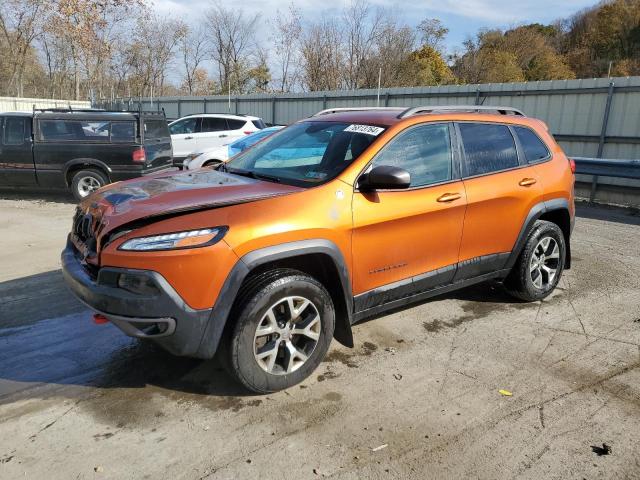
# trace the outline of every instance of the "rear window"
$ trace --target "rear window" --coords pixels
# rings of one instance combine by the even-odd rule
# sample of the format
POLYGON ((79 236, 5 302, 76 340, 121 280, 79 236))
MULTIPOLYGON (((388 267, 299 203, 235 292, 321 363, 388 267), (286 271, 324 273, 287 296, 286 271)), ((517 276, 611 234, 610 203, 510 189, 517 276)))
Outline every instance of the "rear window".
POLYGON ((464 147, 468 172, 468 176, 474 176, 508 169, 517 167, 519 163, 514 139, 508 127, 503 125, 472 123, 460 123, 459 126, 464 147))
POLYGON ((241 120, 231 119, 227 119, 227 122, 229 126, 228 128, 231 130, 237 130, 242 128, 245 126, 246 122, 241 120))
POLYGON ((252 124, 257 128, 262 129, 266 128, 266 125, 262 119, 259 119, 255 120, 251 120, 252 124))
POLYGON ((168 127, 167 123, 163 120, 159 119, 158 120, 144 119, 144 139, 164 139, 170 136, 168 127))
MULTIPOLYGON (((10 116, 5 119, 3 145, 23 145, 25 138, 25 117, 10 117, 10 116)), ((0 117, 0 126, 2 122, 0 117)))
POLYGON ((525 158, 528 163, 532 163, 543 160, 549 157, 550 153, 546 146, 532 130, 524 127, 513 127, 517 135, 523 151, 524 151, 525 158))

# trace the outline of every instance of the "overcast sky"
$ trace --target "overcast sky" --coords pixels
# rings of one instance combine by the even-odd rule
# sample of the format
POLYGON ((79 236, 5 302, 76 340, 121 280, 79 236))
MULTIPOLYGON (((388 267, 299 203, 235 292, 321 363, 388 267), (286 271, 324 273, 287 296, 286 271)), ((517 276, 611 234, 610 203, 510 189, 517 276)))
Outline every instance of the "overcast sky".
MULTIPOLYGON (((596 4, 595 0, 414 0, 406 2, 389 0, 370 0, 371 4, 391 9, 401 20, 413 26, 422 19, 428 17, 440 19, 450 30, 446 44, 449 51, 459 47, 468 35, 473 35, 481 27, 507 27, 523 23, 549 23, 556 19, 566 17, 584 8, 596 4)), ((197 21, 211 4, 211 0, 154 0, 157 13, 190 21, 197 21)), ((284 0, 221 0, 221 4, 234 8, 241 8, 248 13, 257 13, 263 18, 271 18, 278 9, 285 11, 291 2, 284 0)), ((295 0, 294 4, 299 8, 306 19, 318 19, 322 15, 335 13, 346 1, 295 0)), ((269 28, 263 24, 262 29, 269 28)))
MULTIPOLYGON (((596 4, 598 0, 415 0, 407 1, 383 0, 369 0, 370 4, 388 9, 401 21, 413 27, 424 18, 439 18, 449 30, 445 44, 447 53, 452 53, 461 48, 463 42, 468 36, 472 36, 481 28, 506 28, 525 23, 549 23, 561 18, 565 18, 585 8, 596 4)), ((158 14, 192 23, 197 23, 203 20, 205 13, 215 0, 152 0, 158 14)), ((285 11, 292 2, 288 0, 218 0, 222 5, 233 8, 242 8, 246 14, 258 14, 261 20, 257 37, 262 38, 267 42, 270 37, 266 20, 273 18, 278 10, 285 11)), ((306 21, 316 21, 324 16, 337 15, 348 0, 294 0, 295 4, 306 21)), ((178 83, 182 74, 176 70, 169 79, 178 83)), ((205 68, 211 68, 210 62, 205 62, 205 68)))

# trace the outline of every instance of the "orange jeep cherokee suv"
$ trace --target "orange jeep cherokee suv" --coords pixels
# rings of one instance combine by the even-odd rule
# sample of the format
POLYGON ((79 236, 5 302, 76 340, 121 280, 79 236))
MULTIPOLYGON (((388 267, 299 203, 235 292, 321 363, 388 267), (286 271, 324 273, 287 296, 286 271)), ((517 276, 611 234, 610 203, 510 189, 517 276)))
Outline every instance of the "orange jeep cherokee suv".
POLYGON ((332 109, 293 124, 214 169, 159 174, 106 186, 82 201, 77 210, 62 259, 65 281, 81 300, 130 336, 153 340, 174 354, 205 358, 218 354, 236 379, 254 392, 268 392, 290 387, 310 375, 323 359, 332 339, 353 347, 351 325, 365 317, 490 279, 499 280, 517 299, 536 301, 550 295, 570 261, 570 235, 574 220, 572 165, 543 123, 509 107, 444 107, 332 109))

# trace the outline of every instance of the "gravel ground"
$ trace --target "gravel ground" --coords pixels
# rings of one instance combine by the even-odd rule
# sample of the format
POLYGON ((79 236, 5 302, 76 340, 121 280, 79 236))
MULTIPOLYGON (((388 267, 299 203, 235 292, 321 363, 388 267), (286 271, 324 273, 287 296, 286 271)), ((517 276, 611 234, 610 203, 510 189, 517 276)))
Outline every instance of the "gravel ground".
POLYGON ((300 386, 268 396, 249 396, 229 380, 216 363, 173 357, 150 345, 131 340, 109 325, 93 325, 89 312, 69 295, 62 282, 58 261, 74 207, 69 198, 0 194, 0 433, 0 478, 92 479, 155 478, 188 479, 258 478, 563 478, 640 478, 640 243, 640 217, 629 211, 580 207, 573 238, 574 268, 565 274, 556 293, 541 303, 517 304, 491 283, 466 289, 354 326, 355 350, 334 345, 316 373, 300 386))

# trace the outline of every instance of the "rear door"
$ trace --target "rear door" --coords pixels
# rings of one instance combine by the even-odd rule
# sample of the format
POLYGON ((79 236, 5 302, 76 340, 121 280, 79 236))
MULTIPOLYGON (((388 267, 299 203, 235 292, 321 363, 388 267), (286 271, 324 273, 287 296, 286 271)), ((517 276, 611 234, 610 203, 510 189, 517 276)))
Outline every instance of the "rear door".
POLYGON ((234 140, 243 137, 252 133, 261 130, 250 121, 241 119, 237 119, 229 118, 227 121, 229 130, 228 133, 231 139, 234 140))
POLYGON ((535 168, 519 157, 512 128, 507 125, 495 123, 461 122, 457 125, 464 155, 463 170, 463 179, 467 197, 467 208, 460 251, 460 266, 456 275, 456 281, 492 272, 503 268, 515 244, 516 240, 529 212, 534 205, 542 200, 543 189, 535 168))
POLYGON ((32 148, 31 122, 31 118, 26 116, 6 116, 0 118, 0 184, 10 186, 31 186, 36 185, 36 179, 32 148))
POLYGON ((196 135, 197 140, 198 150, 201 150, 218 147, 229 143, 236 138, 229 130, 228 120, 223 117, 202 117, 202 126, 201 133, 196 135))
POLYGON ((183 158, 197 149, 196 136, 200 131, 201 125, 199 117, 189 117, 173 122, 169 127, 173 149, 173 155, 177 158, 183 158))

